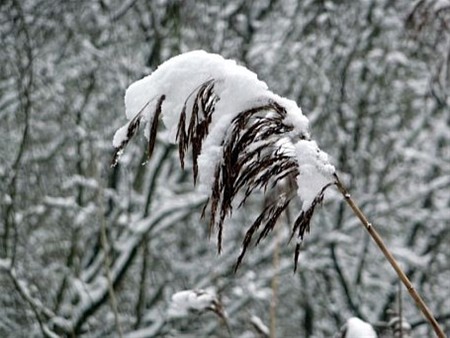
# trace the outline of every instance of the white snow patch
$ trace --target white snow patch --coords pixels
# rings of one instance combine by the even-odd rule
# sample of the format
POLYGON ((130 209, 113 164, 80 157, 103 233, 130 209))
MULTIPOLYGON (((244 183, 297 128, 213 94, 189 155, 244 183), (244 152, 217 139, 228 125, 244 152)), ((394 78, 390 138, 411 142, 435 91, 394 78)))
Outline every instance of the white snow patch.
POLYGON ((6 270, 10 270, 12 266, 12 262, 11 259, 7 258, 0 258, 0 271, 3 270, 8 271, 6 270))
POLYGON ((348 319, 346 325, 346 331, 345 338, 377 338, 377 335, 375 331, 371 325, 367 323, 356 317, 351 317, 353 318, 348 319))
POLYGON ((388 54, 386 58, 387 63, 398 64, 402 65, 404 66, 408 64, 408 60, 406 56, 402 53, 398 51, 393 51, 388 54))
POLYGON ((290 134, 295 137, 303 136, 309 139, 309 121, 305 115, 303 115, 301 108, 297 105, 295 101, 280 97, 277 96, 278 99, 276 101, 286 108, 287 112, 287 115, 285 119, 286 124, 291 125, 295 128, 290 134))
POLYGON ((4 197, 4 204, 7 205, 11 205, 13 202, 12 198, 9 194, 5 194, 4 197))
POLYGON ((177 318, 184 317, 194 312, 202 312, 207 310, 214 309, 218 302, 216 296, 213 292, 209 291, 201 290, 185 290, 176 293, 172 296, 167 315, 171 318, 177 318))
POLYGON ((61 197, 45 196, 44 199, 44 204, 55 207, 66 208, 72 208, 77 205, 74 197, 61 197))
POLYGON ((127 135, 129 123, 126 124, 117 130, 113 138, 113 146, 116 148, 118 148, 123 141, 127 139, 127 135))
POLYGON ((311 205, 315 198, 320 192, 323 187, 332 182, 333 178, 332 176, 336 169, 329 162, 328 155, 319 149, 315 141, 305 140, 300 140, 295 144, 296 150, 296 157, 298 162, 300 173, 297 177, 298 190, 297 192, 303 203, 302 210, 307 210, 311 205))
MULTIPOLYGON (((150 120, 150 116, 153 112, 158 98, 165 94, 166 98, 163 104, 163 120, 167 128, 171 130, 171 141, 175 141, 176 131, 179 115, 186 100, 197 89, 205 82, 213 79, 217 80, 215 91, 220 94, 220 100, 216 106, 217 116, 225 115, 227 111, 238 113, 245 107, 249 107, 260 97, 264 97, 267 91, 267 85, 257 79, 257 75, 246 68, 238 65, 232 60, 227 60, 217 54, 211 54, 204 51, 198 50, 176 56, 163 63, 150 75, 130 85, 125 95, 126 118, 131 119, 144 108, 148 114, 143 117, 146 121, 150 120)), ((116 140, 118 143, 119 135, 116 140)))
POLYGON ((437 0, 434 4, 434 9, 436 12, 441 10, 448 9, 450 6, 450 1, 448 0, 437 0))
POLYGON ((250 320, 251 322, 258 331, 259 332, 267 336, 268 337, 270 333, 270 331, 269 329, 263 322, 260 318, 254 315, 252 315, 250 320))

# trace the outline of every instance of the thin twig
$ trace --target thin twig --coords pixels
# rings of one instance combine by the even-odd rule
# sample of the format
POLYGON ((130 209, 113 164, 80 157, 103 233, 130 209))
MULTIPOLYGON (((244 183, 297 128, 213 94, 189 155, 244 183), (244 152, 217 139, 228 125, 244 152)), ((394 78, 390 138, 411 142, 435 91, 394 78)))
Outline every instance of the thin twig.
POLYGON ((123 335, 120 323, 118 311, 117 300, 115 294, 111 273, 110 264, 110 256, 108 241, 106 231, 106 222, 102 216, 101 225, 101 242, 104 252, 104 266, 106 271, 106 275, 108 284, 108 290, 112 309, 114 314, 115 324, 116 328, 118 332, 118 336, 121 338, 123 337, 123 335))
POLYGON ((377 231, 375 230, 374 226, 370 223, 365 215, 358 206, 336 174, 334 174, 335 179, 335 183, 338 189, 344 197, 345 201, 349 205, 353 212, 359 219, 391 265, 415 302, 425 317, 431 325, 439 338, 446 338, 445 334, 439 325, 432 313, 416 290, 413 285, 387 247, 377 231))
POLYGON ((44 306, 39 300, 32 297, 30 293, 25 284, 20 281, 16 274, 16 271, 14 267, 10 267, 8 271, 10 277, 16 289, 20 295, 30 306, 37 320, 42 333, 44 337, 54 337, 56 336, 47 326, 44 321, 47 319, 54 318, 55 314, 49 309, 44 306))
MULTIPOLYGON (((107 238, 106 221, 103 205, 104 197, 104 189, 101 183, 97 191, 97 201, 99 206, 98 210, 100 219, 100 240, 102 248, 104 252, 104 267, 108 285, 108 291, 110 300, 110 304, 114 315, 115 324, 119 338, 123 337, 122 329, 120 323, 117 300, 115 293, 113 280, 110 266, 111 266, 110 246, 107 238)), ((98 182, 101 182, 100 174, 98 170, 95 171, 96 176, 98 182)))

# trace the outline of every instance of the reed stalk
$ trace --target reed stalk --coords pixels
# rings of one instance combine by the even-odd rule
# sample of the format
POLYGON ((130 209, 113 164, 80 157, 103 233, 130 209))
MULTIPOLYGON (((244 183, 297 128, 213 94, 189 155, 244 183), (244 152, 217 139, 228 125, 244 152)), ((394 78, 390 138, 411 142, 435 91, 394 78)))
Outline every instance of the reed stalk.
POLYGON ((438 338, 446 338, 445 334, 439 325, 433 314, 424 301, 402 269, 399 264, 385 244, 380 235, 361 210, 349 193, 337 175, 335 173, 335 185, 343 196, 346 202, 361 222, 384 255, 397 274, 399 278, 406 288, 410 295, 412 297, 424 316, 433 328, 438 338))

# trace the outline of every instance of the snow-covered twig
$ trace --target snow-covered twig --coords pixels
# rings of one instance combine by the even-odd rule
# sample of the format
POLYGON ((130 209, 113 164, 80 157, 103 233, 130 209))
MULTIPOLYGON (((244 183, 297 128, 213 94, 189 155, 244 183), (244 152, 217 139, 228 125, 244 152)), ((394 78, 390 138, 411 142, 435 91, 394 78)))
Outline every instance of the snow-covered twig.
POLYGON ((253 315, 250 320, 251 323, 255 329, 261 336, 263 338, 268 338, 270 335, 270 330, 263 322, 260 318, 254 315, 253 315))
POLYGON ((208 310, 215 312, 219 303, 215 295, 211 292, 204 290, 184 290, 176 293, 172 295, 171 300, 168 311, 168 317, 173 318, 185 317, 192 313, 199 313, 204 312, 208 310))
MULTIPOLYGON (((114 284, 110 267, 111 263, 111 256, 110 247, 107 236, 106 221, 104 214, 102 201, 104 196, 103 186, 102 188, 101 185, 97 191, 97 196, 99 208, 100 226, 100 240, 102 248, 104 252, 104 264, 105 274, 107 279, 108 285, 108 293, 112 310, 114 315, 116 330, 117 328, 118 337, 122 338, 123 336, 122 328, 120 324, 118 308, 117 300, 114 288, 114 284)), ((98 176, 98 182, 100 179, 98 176)))
POLYGON ((39 324, 39 326, 43 334, 43 336, 52 338, 59 337, 55 333, 51 331, 45 323, 45 320, 57 317, 53 312, 53 311, 44 306, 40 301, 32 296, 30 291, 28 288, 26 283, 18 278, 14 267, 10 267, 8 270, 9 275, 16 289, 24 300, 29 304, 39 324))
POLYGON ((169 318, 176 318, 185 317, 192 313, 202 313, 210 310, 218 316, 225 326, 231 338, 232 335, 231 330, 229 325, 225 311, 220 301, 213 292, 205 290, 183 290, 172 295, 171 302, 169 306, 168 313, 169 318))

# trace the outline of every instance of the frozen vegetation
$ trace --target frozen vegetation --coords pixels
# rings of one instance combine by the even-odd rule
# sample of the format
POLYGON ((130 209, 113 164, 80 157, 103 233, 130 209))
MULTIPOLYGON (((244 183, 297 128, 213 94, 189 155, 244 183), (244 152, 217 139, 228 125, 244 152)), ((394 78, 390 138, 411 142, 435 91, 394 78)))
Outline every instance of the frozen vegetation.
POLYGON ((329 162, 328 155, 320 150, 315 141, 311 140, 307 119, 295 102, 279 96, 270 91, 265 83, 257 79, 257 75, 234 61, 203 51, 193 51, 172 58, 161 65, 150 75, 130 85, 125 94, 126 115, 130 121, 114 134, 113 144, 117 149, 114 166, 126 146, 142 124, 148 141, 149 157, 156 138, 158 120, 161 116, 168 131, 170 141, 179 145, 181 163, 184 167, 184 153, 191 147, 193 152, 194 180, 200 184, 200 191, 210 192, 211 216, 211 225, 216 226, 215 213, 219 208, 219 248, 220 252, 224 218, 232 212, 233 199, 237 199, 240 191, 241 207, 256 188, 264 189, 296 184, 298 189, 285 188, 275 206, 267 213, 263 212, 247 232, 243 250, 238 262, 241 260, 252 235, 256 232, 262 223, 259 219, 265 217, 267 222, 259 238, 258 242, 274 228, 276 220, 289 203, 294 189, 302 203, 301 213, 295 222, 293 232, 298 231, 299 240, 309 228, 309 220, 316 204, 323 198, 324 189, 333 182, 334 167, 329 162))
POLYGON ((404 337, 429 337, 433 332, 405 291, 399 294, 398 279, 334 188, 327 190, 325 200, 316 199, 318 191, 329 182, 334 167, 381 234, 446 332, 450 335, 449 247, 450 182, 449 59, 449 2, 444 0, 339 2, 333 1, 173 1, 115 0, 95 1, 7 0, 0 3, 0 303, 0 337, 236 337, 334 337, 351 317, 371 324, 379 338, 392 338, 402 330, 404 337), (321 204, 309 226, 300 222, 290 242, 296 220, 313 204, 321 204), (115 147, 129 140, 116 167, 110 167, 115 147), (192 116, 209 123, 207 129, 189 128, 192 116), (180 316, 170 316, 174 295, 179 311, 180 316), (257 172, 267 166, 266 175, 242 176, 244 172, 257 172), (293 247, 298 247, 298 266, 294 274, 293 247), (301 244, 300 224, 310 231, 301 244), (251 119, 239 114, 257 106, 251 119), (218 243, 210 234, 220 235, 221 255, 217 254, 218 243), (217 176, 224 185, 212 194, 217 176), (127 135, 131 123, 141 130, 127 135), (236 144, 245 144, 245 152, 237 151, 236 144), (231 204, 223 203, 225 195, 233 197, 231 204), (236 261, 246 253, 235 273, 236 261), (220 162, 225 152, 234 155, 220 162))

